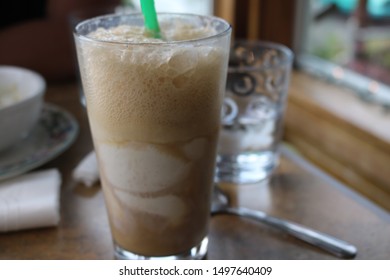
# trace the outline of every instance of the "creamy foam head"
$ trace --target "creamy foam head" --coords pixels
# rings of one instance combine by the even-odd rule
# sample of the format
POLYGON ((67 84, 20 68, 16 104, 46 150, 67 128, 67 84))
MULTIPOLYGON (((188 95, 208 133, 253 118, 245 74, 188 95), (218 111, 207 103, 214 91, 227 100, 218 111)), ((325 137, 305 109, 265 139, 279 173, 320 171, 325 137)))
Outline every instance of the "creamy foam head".
POLYGON ((211 20, 206 19, 200 24, 196 24, 192 21, 190 22, 184 18, 169 18, 171 19, 160 20, 161 38, 155 38, 148 36, 144 26, 124 25, 124 24, 114 27, 108 29, 104 28, 99 28, 95 31, 88 34, 87 37, 94 39, 111 42, 140 43, 142 42, 147 43, 171 42, 200 39, 210 37, 216 35, 217 33, 216 29, 212 26, 211 20))
MULTIPOLYGON (((222 48, 193 43, 183 44, 113 44, 85 40, 78 45, 79 49, 84 88, 87 98, 88 110, 94 132, 94 136, 104 141, 119 143, 130 139, 134 140, 161 143, 173 141, 185 141, 199 135, 207 135, 219 128, 219 109, 221 104, 225 80, 226 54, 222 48)), ((138 41, 145 42, 153 42, 157 40, 144 37, 142 27, 119 26, 109 30, 99 29, 88 36, 92 38, 107 41, 117 41, 121 38, 126 42, 138 41)), ((188 39, 190 25, 175 29, 171 28, 169 37, 176 40, 182 38, 188 39)), ((195 38, 214 35, 215 31, 208 27, 199 31, 197 26, 192 28, 195 38)))

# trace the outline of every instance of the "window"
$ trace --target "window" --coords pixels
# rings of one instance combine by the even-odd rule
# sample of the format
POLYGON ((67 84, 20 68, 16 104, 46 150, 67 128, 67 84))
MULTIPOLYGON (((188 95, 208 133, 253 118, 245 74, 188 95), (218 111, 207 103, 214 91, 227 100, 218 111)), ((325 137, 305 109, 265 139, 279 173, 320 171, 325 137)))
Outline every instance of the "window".
POLYGON ((390 44, 390 1, 386 0, 297 0, 294 47, 297 66, 305 71, 296 72, 290 96, 286 122, 286 138, 306 157, 332 175, 390 211, 390 181, 387 170, 390 163, 390 44), (313 80, 313 75, 322 78, 313 80))
POLYGON ((360 98, 366 101, 378 104, 390 110, 390 0, 302 0, 297 2, 297 12, 296 39, 296 47, 298 65, 305 69, 338 83, 353 88, 360 98))

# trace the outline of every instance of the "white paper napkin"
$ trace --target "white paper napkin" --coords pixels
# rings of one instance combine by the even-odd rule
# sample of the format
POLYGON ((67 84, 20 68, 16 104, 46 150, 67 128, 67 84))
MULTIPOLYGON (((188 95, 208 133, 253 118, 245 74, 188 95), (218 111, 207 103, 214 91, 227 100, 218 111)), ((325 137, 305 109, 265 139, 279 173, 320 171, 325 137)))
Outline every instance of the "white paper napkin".
POLYGON ((80 182, 89 187, 93 186, 99 179, 99 173, 96 155, 94 151, 91 151, 87 156, 83 158, 81 162, 77 165, 73 172, 72 176, 75 181, 80 182))
POLYGON ((57 225, 60 220, 60 200, 59 202, 60 195, 61 175, 57 169, 49 169, 49 170, 33 172, 14 178, 8 180, 0 183, 0 232, 12 231, 33 228, 52 226, 57 225))

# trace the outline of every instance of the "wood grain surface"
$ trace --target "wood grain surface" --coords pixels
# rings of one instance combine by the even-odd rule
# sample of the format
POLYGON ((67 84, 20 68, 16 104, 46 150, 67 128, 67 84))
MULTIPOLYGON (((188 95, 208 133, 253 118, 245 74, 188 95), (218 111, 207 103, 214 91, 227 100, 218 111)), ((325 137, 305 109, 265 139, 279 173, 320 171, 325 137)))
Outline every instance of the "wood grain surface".
POLYGON ((390 178, 389 174, 390 158, 390 114, 377 105, 369 104, 359 99, 351 90, 314 78, 307 74, 299 72, 294 72, 291 84, 285 121, 285 138, 299 149, 301 153, 328 172, 386 209, 390 211, 390 178))

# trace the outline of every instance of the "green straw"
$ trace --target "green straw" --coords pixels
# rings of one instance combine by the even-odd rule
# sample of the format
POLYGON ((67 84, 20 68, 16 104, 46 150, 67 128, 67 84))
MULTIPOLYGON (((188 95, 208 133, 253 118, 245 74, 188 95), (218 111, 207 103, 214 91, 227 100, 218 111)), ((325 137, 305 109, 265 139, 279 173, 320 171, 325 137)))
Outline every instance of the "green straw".
POLYGON ((144 17, 145 27, 148 33, 155 38, 161 38, 160 30, 156 12, 154 4, 154 0, 141 0, 141 6, 142 12, 144 17))

